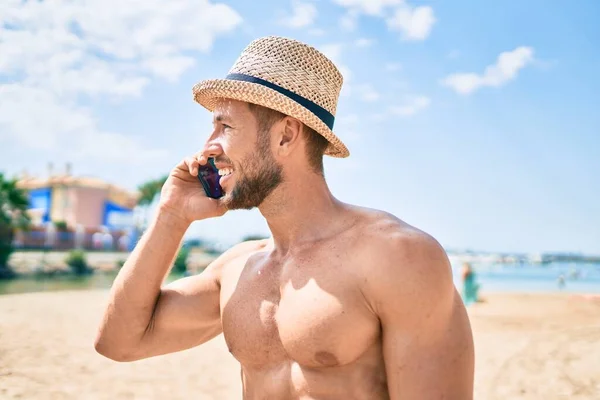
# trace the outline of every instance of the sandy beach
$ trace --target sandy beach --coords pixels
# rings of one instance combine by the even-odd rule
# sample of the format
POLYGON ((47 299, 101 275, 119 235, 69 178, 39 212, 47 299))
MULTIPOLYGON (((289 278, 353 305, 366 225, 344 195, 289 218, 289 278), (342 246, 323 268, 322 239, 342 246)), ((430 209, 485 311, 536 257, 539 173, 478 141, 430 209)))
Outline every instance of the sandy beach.
MULTIPOLYGON (((93 348, 94 335, 107 295, 107 290, 51 292, 0 296, 0 399, 240 399, 239 366, 227 351, 221 336, 198 348, 180 353, 127 364, 115 363, 96 354, 93 348)), ((476 343, 476 400, 511 399, 600 399, 600 299, 575 295, 486 294, 486 302, 469 307, 476 343)))

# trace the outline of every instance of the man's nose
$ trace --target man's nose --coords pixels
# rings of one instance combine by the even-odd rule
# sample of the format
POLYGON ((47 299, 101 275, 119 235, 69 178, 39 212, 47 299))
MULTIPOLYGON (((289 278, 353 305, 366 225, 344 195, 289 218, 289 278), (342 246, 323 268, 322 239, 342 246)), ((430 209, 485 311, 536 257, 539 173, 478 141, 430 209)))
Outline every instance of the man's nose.
POLYGON ((223 153, 222 147, 217 143, 213 141, 208 141, 205 145, 202 154, 205 158, 215 158, 223 153))

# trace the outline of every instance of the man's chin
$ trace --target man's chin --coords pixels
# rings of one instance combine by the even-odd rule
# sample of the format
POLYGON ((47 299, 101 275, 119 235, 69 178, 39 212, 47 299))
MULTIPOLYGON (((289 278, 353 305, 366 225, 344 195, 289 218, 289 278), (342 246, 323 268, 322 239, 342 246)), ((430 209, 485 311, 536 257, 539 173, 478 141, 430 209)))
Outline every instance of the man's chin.
POLYGON ((252 204, 248 201, 240 201, 240 199, 236 197, 231 193, 226 193, 220 200, 222 205, 229 211, 236 210, 251 210, 257 207, 256 205, 252 204))
POLYGON ((230 193, 225 193, 219 200, 219 201, 226 209, 231 210, 235 208, 232 208, 233 204, 234 206, 232 197, 230 193))

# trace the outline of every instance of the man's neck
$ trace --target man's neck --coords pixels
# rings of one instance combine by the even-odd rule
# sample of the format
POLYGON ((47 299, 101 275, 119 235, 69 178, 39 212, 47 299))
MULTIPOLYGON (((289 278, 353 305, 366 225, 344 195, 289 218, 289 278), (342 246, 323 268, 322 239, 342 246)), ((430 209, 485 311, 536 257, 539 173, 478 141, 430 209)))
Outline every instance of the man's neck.
POLYGON ((261 213, 265 218, 272 234, 276 252, 284 255, 297 246, 307 245, 331 236, 332 232, 339 231, 339 227, 344 224, 344 220, 338 217, 346 210, 346 205, 337 200, 331 193, 323 177, 314 175, 300 179, 287 180, 279 186, 259 208, 261 213))

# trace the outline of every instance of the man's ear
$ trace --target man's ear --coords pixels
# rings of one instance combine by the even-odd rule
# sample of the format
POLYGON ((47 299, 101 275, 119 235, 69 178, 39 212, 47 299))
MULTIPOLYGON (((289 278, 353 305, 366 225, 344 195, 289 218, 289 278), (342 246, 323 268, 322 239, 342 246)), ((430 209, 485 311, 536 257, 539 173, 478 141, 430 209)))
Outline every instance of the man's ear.
POLYGON ((278 153, 281 155, 289 155, 299 144, 303 129, 303 124, 298 120, 294 118, 290 117, 286 117, 280 122, 282 125, 280 129, 280 133, 278 147, 278 153))

